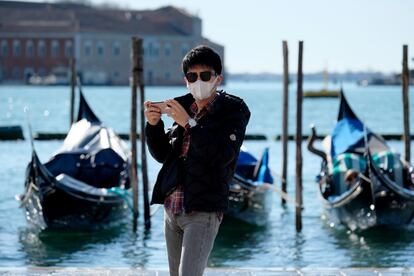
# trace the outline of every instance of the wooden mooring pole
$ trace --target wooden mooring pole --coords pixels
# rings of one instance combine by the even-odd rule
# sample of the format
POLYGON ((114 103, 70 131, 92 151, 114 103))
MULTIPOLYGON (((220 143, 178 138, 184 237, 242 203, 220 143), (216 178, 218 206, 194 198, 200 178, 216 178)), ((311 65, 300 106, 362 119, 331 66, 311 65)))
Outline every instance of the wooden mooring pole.
POLYGON ((140 90, 140 119, 141 133, 140 137, 141 145, 141 166, 142 174, 143 190, 144 210, 144 214, 145 228, 148 229, 151 227, 150 214, 150 209, 148 193, 148 177, 147 168, 146 147, 145 124, 144 105, 145 99, 143 65, 143 54, 142 39, 138 39, 138 83, 140 90))
POLYGON ((303 41, 299 41, 298 71, 297 76, 297 96, 296 119, 296 127, 297 125, 296 134, 296 196, 296 231, 299 232, 302 230, 302 151, 301 147, 302 143, 302 113, 303 91, 303 74, 302 70, 303 54, 303 41))
POLYGON ((137 162, 137 102, 137 87, 139 76, 139 60, 140 48, 139 39, 133 36, 132 41, 132 61, 131 84, 131 123, 130 132, 131 154, 131 184, 133 192, 133 230, 135 233, 137 229, 138 207, 138 185, 137 162))
MULTIPOLYGON (((288 46, 287 41, 282 41, 283 51, 283 69, 284 67, 283 76, 284 76, 283 80, 283 98, 282 133, 282 173, 281 171, 282 179, 282 190, 285 194, 287 191, 287 168, 288 146, 288 100, 289 82, 288 59, 288 46)), ((283 206, 286 204, 286 200, 282 197, 281 201, 283 206)))
POLYGON ((403 64, 402 73, 402 87, 403 109, 404 132, 403 136, 405 153, 404 157, 406 162, 410 163, 410 136, 409 113, 409 81, 410 75, 409 77, 408 58, 408 46, 403 44, 403 59, 402 66, 403 64))
POLYGON ((70 104, 70 110, 69 114, 70 118, 70 126, 73 124, 74 120, 74 101, 75 95, 76 77, 77 79, 76 72, 76 60, 73 56, 71 59, 70 57, 70 61, 71 79, 70 83, 71 85, 70 104))

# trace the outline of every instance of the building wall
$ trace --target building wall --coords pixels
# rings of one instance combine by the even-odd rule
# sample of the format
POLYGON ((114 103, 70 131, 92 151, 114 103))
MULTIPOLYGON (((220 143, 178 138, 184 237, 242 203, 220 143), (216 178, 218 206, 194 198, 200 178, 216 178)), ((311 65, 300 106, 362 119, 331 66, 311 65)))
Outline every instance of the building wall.
POLYGON ((21 34, 23 33, 11 34, 0 34, 0 80, 22 81, 27 80, 28 77, 35 74, 44 75, 48 74, 52 69, 60 66, 67 67, 69 63, 69 59, 73 51, 74 43, 73 37, 67 35, 57 34, 42 34, 38 35, 32 34, 21 34), (69 44, 73 45, 70 51, 64 46, 69 44))
MULTIPOLYGON (((76 35, 76 44, 79 48, 76 51, 77 65, 78 71, 82 74, 84 83, 90 83, 91 79, 88 76, 96 76, 97 79, 105 79, 108 83, 125 85, 129 83, 129 78, 131 74, 131 35, 105 34, 97 34, 84 33, 76 35), (114 51, 114 45, 117 45, 118 50, 114 51)), ((205 42, 193 37, 179 36, 143 36, 144 60, 144 80, 146 85, 180 85, 184 83, 181 63, 184 56, 190 49, 205 42)), ((217 45, 210 45, 222 55, 223 53, 223 47, 217 47, 217 45)))
POLYGON ((130 73, 130 55, 131 41, 130 36, 126 35, 113 34, 109 33, 105 34, 93 33, 77 33, 75 40, 76 40, 75 44, 77 47, 75 56, 77 61, 77 70, 82 76, 83 82, 91 84, 109 83, 112 84, 128 84, 130 73))
POLYGON ((84 84, 111 84, 128 85, 131 73, 131 37, 135 35, 143 37, 144 57, 144 80, 147 85, 183 85, 183 74, 181 68, 182 57, 193 47, 202 44, 210 45, 219 52, 223 59, 224 49, 221 45, 215 44, 202 37, 202 23, 201 19, 182 10, 169 6, 152 11, 142 13, 149 17, 144 21, 140 21, 138 17, 134 19, 125 19, 121 14, 132 15, 130 11, 94 10, 86 6, 73 10, 66 6, 69 17, 61 11, 62 6, 58 9, 51 8, 42 10, 33 8, 36 4, 28 4, 27 16, 29 21, 22 17, 18 8, 10 9, 11 16, 7 18, 0 18, 0 81, 26 81, 29 75, 35 74, 42 76, 52 74, 55 69, 69 69, 70 58, 74 55, 76 59, 77 70, 80 74, 84 84), (40 43, 44 43, 44 50, 39 51, 40 43), (68 44, 72 45, 70 51, 66 50, 68 44), (7 50, 2 53, 2 43, 7 50), (62 16, 66 18, 64 22, 59 20, 62 16), (33 15, 29 10, 33 9, 33 15))
POLYGON ((223 60, 224 48, 216 44, 213 44, 206 41, 198 36, 190 37, 156 36, 158 37, 144 37, 144 57, 145 83, 151 85, 155 84, 160 85, 180 85, 184 83, 184 76, 181 65, 183 59, 186 53, 191 49, 201 44, 210 46, 219 53, 223 60))
POLYGON ((163 36, 161 37, 144 37, 144 63, 146 67, 145 70, 145 82, 150 85, 154 84, 165 85, 178 85, 183 84, 183 75, 181 67, 181 63, 184 56, 191 48, 198 44, 192 37, 181 37, 163 36))
MULTIPOLYGON (((11 81, 27 81, 28 76, 35 74, 42 76, 50 74, 58 67, 63 67, 69 69, 69 60, 73 52, 76 59, 77 70, 80 74, 84 84, 101 84, 128 85, 131 72, 131 40, 132 34, 98 33, 56 34, 49 33, 29 34, 19 33, 11 34, 0 34, 0 80, 11 81), (13 51, 13 45, 17 40, 20 44, 20 55, 15 55, 13 51), (44 55, 39 55, 39 43, 45 43, 44 55), (33 43, 32 55, 28 55, 27 50, 28 43, 33 43), (7 45, 7 53, 3 53, 2 43, 7 45), (52 43, 57 44, 57 49, 53 51, 52 43), (72 48, 68 50, 69 43, 72 48)), ((144 60, 144 80, 146 85, 180 85, 184 83, 181 63, 184 56, 191 48, 201 44, 209 45, 219 53, 224 61, 224 48, 198 36, 171 36, 167 35, 151 36, 143 36, 144 60)))

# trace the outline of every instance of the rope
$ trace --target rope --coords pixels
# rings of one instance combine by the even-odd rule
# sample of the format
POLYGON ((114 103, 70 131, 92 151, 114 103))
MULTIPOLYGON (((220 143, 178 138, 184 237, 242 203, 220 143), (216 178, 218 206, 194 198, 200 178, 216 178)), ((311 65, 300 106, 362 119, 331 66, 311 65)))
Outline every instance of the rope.
MULTIPOLYGON (((293 206, 303 208, 303 205, 301 206, 297 203, 295 199, 291 198, 287 193, 278 188, 274 185, 270 184, 272 186, 272 190, 278 194, 288 203, 292 204, 293 206)), ((282 176, 271 169, 271 171, 272 175, 279 179, 280 181, 285 182, 286 180, 286 179, 282 177, 282 176)))
MULTIPOLYGON (((303 205, 301 206, 297 203, 295 199, 291 198, 288 194, 284 192, 275 186, 271 184, 267 183, 264 183, 270 185, 272 190, 277 193, 284 199, 288 202, 295 206, 295 207, 299 207, 303 208, 303 205)), ((371 180, 361 173, 359 173, 359 177, 365 181, 369 183, 371 183, 371 180)), ((282 177, 278 177, 281 179, 282 179, 282 177)), ((272 174, 274 173, 272 170, 272 174)), ((275 175, 277 175, 276 173, 275 175)))
MULTIPOLYGON (((130 200, 132 197, 132 196, 128 191, 121 189, 117 187, 113 187, 113 188, 108 189, 108 192, 115 194, 121 197, 127 204, 127 205, 131 212, 134 212, 133 207, 130 200)), ((150 218, 151 217, 156 214, 161 206, 162 205, 158 205, 150 214, 150 218)))
POLYGON ((113 187, 109 189, 108 188, 108 192, 119 196, 125 201, 129 209, 133 212, 133 207, 128 197, 129 195, 129 198, 132 197, 128 192, 124 190, 117 187, 113 187))
POLYGON ((359 173, 358 176, 365 181, 371 184, 371 180, 361 173, 359 173))
MULTIPOLYGON (((252 192, 253 194, 255 190, 262 188, 260 187, 264 187, 278 194, 289 203, 295 206, 295 207, 299 207, 303 208, 303 204, 302 206, 297 203, 295 199, 291 198, 287 193, 278 188, 273 184, 263 182, 263 185, 259 186, 252 186, 245 184, 241 181, 236 178, 235 180, 237 181, 236 183, 248 191, 241 190, 249 195, 247 196, 251 196, 252 192)), ((237 190, 233 190, 233 192, 239 192, 238 188, 237 190)))
MULTIPOLYGON (((288 194, 284 192, 280 189, 273 185, 268 183, 265 183, 270 185, 272 190, 281 196, 286 202, 290 203, 296 207, 300 207, 303 208, 303 205, 301 206, 297 203, 295 199, 291 198, 288 194)), ((359 173, 359 177, 365 181, 371 184, 371 180, 361 173, 359 173)), ((282 181, 285 179, 273 170, 271 170, 272 174, 278 178, 282 181)))
POLYGON ((162 205, 157 205, 154 209, 156 210, 154 210, 150 213, 150 217, 151 217, 156 214, 162 205))
POLYGON ((292 204, 293 206, 303 208, 303 205, 299 205, 296 200, 291 197, 285 192, 278 188, 273 184, 267 183, 263 183, 266 184, 267 184, 272 191, 278 194, 288 203, 292 204))
POLYGON ((281 175, 277 173, 273 170, 271 169, 272 176, 273 175, 277 177, 275 178, 277 178, 283 182, 287 181, 281 176, 281 175))
POLYGON ((22 207, 30 197, 33 192, 33 190, 38 191, 38 188, 31 182, 30 181, 29 187, 26 193, 25 192, 25 196, 21 199, 19 198, 20 203, 20 207, 22 207))

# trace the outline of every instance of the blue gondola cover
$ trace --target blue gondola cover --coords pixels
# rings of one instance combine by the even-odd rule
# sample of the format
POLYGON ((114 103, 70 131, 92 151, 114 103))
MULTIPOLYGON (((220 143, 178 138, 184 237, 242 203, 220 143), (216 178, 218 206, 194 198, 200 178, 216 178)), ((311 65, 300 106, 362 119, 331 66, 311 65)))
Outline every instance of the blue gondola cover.
MULTIPOLYGON (((340 154, 346 152, 354 152, 358 148, 364 147, 365 143, 365 132, 363 123, 357 117, 350 107, 342 91, 341 90, 340 99, 340 108, 338 116, 338 121, 333 130, 332 135, 331 154, 332 158, 336 157, 340 154)), ((366 127, 367 134, 369 139, 371 131, 366 127)))

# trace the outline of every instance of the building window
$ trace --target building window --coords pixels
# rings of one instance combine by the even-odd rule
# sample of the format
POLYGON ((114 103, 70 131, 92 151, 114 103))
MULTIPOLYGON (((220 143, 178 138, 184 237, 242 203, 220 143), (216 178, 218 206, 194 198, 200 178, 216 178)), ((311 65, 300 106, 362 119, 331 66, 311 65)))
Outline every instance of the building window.
POLYGON ((38 43, 37 51, 38 57, 45 57, 46 55, 46 45, 44 41, 42 40, 41 39, 38 43))
POLYGON ((190 48, 188 44, 187 43, 183 43, 185 44, 182 44, 181 50, 182 56, 186 55, 190 48))
POLYGON ((8 44, 6 40, 3 40, 1 43, 1 50, 0 54, 1 56, 6 57, 8 54, 8 44))
POLYGON ((113 77, 114 79, 118 79, 120 77, 120 73, 118 71, 114 71, 113 73, 113 77))
POLYGON ((114 42, 113 44, 112 51, 114 56, 119 56, 121 51, 120 44, 119 42, 114 42))
POLYGON ((160 56, 159 55, 159 48, 160 48, 158 44, 154 44, 153 52, 153 56, 156 57, 160 56))
POLYGON ((165 80, 170 80, 171 75, 169 74, 171 73, 167 72, 165 74, 165 80))
POLYGON ((34 50, 33 41, 30 40, 26 42, 26 57, 31 58, 34 56, 34 50))
POLYGON ((152 71, 148 71, 147 76, 147 81, 148 79, 147 83, 150 84, 154 83, 153 82, 153 76, 154 78, 153 73, 152 71))
POLYGON ((92 54, 92 42, 90 41, 86 41, 84 45, 84 52, 85 56, 91 56, 92 54))
POLYGON ((151 57, 152 55, 153 47, 152 42, 149 42, 146 48, 146 51, 145 52, 148 57, 151 57))
POLYGON ((58 58, 60 56, 59 41, 55 40, 54 39, 51 43, 51 53, 53 58, 58 58))
POLYGON ((66 41, 65 42, 65 57, 68 58, 69 58, 73 56, 73 46, 72 41, 68 40, 66 41))
POLYGON ((170 43, 166 43, 168 44, 165 44, 164 49, 164 53, 166 57, 167 55, 167 57, 171 55, 171 51, 172 47, 170 43))
POLYGON ((19 67, 15 66, 14 68, 13 66, 12 74, 12 78, 15 79, 19 79, 20 77, 20 71, 19 67))
POLYGON ((100 40, 97 44, 96 49, 96 53, 97 51, 98 56, 102 56, 100 57, 104 56, 104 43, 101 41, 100 40))
POLYGON ((146 54, 149 57, 158 57, 159 55, 159 45, 157 43, 149 42, 145 50, 144 55, 146 54))
POLYGON ((19 57, 21 54, 21 44, 19 40, 14 40, 13 43, 13 56, 15 57, 19 57))

